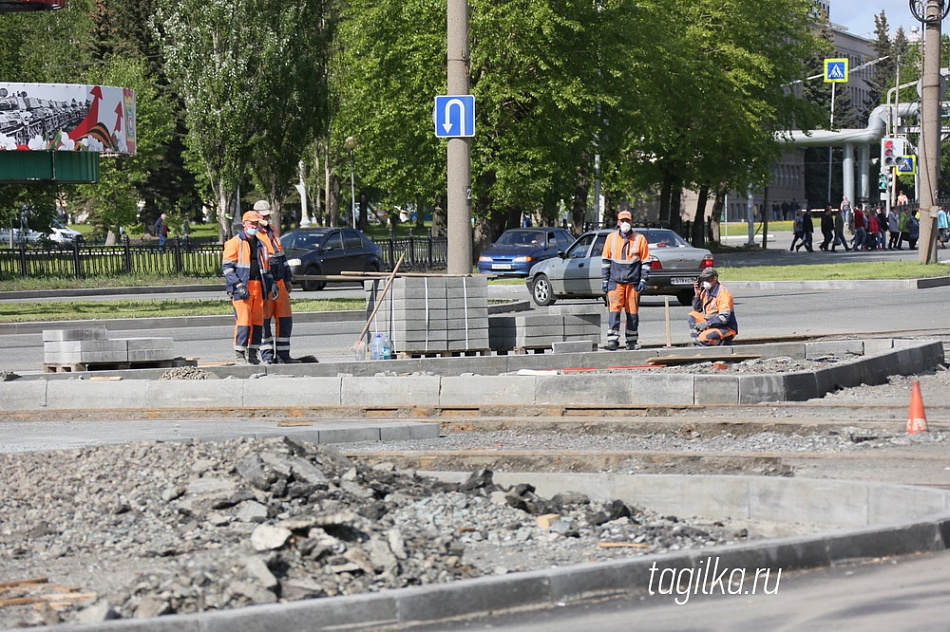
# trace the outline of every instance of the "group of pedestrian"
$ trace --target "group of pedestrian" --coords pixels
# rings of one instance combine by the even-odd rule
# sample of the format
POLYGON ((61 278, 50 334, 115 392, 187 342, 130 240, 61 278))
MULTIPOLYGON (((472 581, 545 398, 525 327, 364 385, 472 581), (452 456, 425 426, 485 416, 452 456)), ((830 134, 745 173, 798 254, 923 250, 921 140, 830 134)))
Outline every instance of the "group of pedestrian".
MULTIPOLYGON (((908 249, 916 249, 919 238, 919 222, 917 210, 904 205, 899 214, 893 207, 888 213, 883 204, 874 209, 866 209, 859 205, 853 207, 846 195, 837 210, 828 205, 820 212, 819 227, 823 238, 819 246, 820 251, 835 252, 839 245, 847 251, 857 251, 882 249, 901 250, 906 242, 908 249), (844 233, 845 226, 849 227, 852 238, 848 240, 844 233)), ((813 253, 813 235, 815 231, 815 222, 810 209, 798 210, 793 225, 793 239, 788 250, 798 252, 801 248, 813 253)), ((942 248, 950 238, 950 223, 946 212, 942 208, 938 217, 938 242, 942 248)))
POLYGON ((276 227, 271 223, 272 211, 267 200, 260 200, 254 204, 254 209, 243 214, 241 231, 224 244, 223 268, 227 292, 231 298, 236 320, 233 343, 237 362, 241 364, 257 364, 296 363, 300 361, 290 356, 290 339, 293 323, 290 301, 293 280, 276 227))
MULTIPOLYGON (((607 236, 602 253, 602 289, 608 300, 608 313, 607 350, 618 350, 620 345, 620 324, 624 316, 624 343, 627 350, 639 350, 638 327, 639 323, 638 308, 639 299, 649 280, 651 265, 649 245, 644 236, 633 230, 631 212, 622 209, 617 216, 617 229, 607 236)), ((734 311, 734 299, 729 290, 719 283, 717 269, 710 267, 702 270, 694 285, 693 309, 688 316, 687 321, 693 343, 698 346, 729 345, 739 331, 734 311)))

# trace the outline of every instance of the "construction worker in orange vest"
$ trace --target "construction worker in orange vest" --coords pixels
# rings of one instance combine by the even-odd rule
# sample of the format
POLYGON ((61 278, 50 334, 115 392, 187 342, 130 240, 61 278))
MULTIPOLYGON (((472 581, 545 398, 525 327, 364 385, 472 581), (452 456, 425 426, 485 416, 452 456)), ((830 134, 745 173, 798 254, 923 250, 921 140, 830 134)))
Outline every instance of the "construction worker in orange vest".
POLYGON ((276 300, 279 296, 279 290, 270 273, 268 254, 263 241, 257 238, 260 217, 257 212, 249 211, 242 216, 242 231, 224 244, 223 259, 223 268, 227 291, 232 300, 235 316, 234 349, 238 363, 259 364, 258 353, 262 339, 264 306, 265 298, 276 300))
POLYGON ((264 310, 263 333, 261 351, 261 359, 265 364, 284 363, 296 363, 300 362, 290 356, 290 340, 293 324, 290 295, 292 287, 292 272, 287 263, 277 227, 271 221, 272 211, 268 200, 259 200, 254 205, 254 209, 260 216, 260 229, 257 235, 267 249, 271 273, 279 290, 278 299, 265 301, 264 310), (272 320, 276 321, 272 332, 271 324, 272 320))
POLYGON ((702 270, 698 278, 694 283, 694 297, 692 303, 693 310, 688 316, 691 337, 696 346, 707 346, 730 345, 739 330, 734 310, 734 297, 726 287, 719 283, 717 269, 710 267, 702 270))
POLYGON ((608 319, 607 350, 615 350, 619 349, 621 311, 626 313, 625 341, 627 350, 639 349, 638 336, 639 317, 638 312, 639 295, 644 289, 648 280, 651 268, 649 247, 645 238, 632 230, 632 216, 629 210, 623 210, 618 213, 617 220, 618 229, 608 235, 603 248, 601 273, 602 279, 602 288, 608 299, 608 319))

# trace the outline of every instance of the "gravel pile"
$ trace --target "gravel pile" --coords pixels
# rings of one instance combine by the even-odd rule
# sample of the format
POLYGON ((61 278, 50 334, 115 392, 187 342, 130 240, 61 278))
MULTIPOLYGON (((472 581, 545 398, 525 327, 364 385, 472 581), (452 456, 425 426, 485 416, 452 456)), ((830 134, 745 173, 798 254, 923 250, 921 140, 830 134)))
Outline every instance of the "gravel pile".
POLYGON ((162 374, 160 380, 194 380, 217 379, 216 375, 192 366, 183 366, 170 369, 162 374))
POLYGON ((243 440, 216 443, 141 443, 76 450, 0 455, 0 504, 0 577, 20 584, 4 590, 0 628, 196 612, 451 581, 462 578, 724 543, 747 537, 747 531, 716 523, 665 516, 621 502, 594 503, 575 493, 544 500, 527 484, 504 490, 492 483, 491 471, 478 472, 460 486, 396 472, 388 463, 369 468, 333 449, 287 439, 243 440), (18 606, 5 603, 8 599, 23 599, 18 606))

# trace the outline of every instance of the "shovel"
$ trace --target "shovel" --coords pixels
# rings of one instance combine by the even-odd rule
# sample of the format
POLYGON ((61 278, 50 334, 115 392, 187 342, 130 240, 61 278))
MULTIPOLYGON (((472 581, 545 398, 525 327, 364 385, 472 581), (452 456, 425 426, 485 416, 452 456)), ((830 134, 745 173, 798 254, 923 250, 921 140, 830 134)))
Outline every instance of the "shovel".
POLYGON ((364 340, 365 336, 393 281, 404 258, 404 254, 401 254, 392 271, 381 293, 377 299, 375 305, 360 334, 358 339, 354 345, 354 353, 357 361, 361 361, 365 359, 367 346, 364 340))

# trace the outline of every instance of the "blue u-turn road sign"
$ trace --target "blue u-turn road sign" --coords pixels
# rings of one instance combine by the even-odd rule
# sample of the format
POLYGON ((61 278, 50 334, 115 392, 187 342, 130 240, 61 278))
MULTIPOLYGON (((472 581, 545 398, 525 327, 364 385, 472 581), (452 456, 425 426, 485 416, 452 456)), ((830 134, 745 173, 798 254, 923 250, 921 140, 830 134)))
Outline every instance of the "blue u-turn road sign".
POLYGON ((473 95, 444 95, 435 97, 435 103, 433 115, 435 126, 435 135, 440 138, 471 137, 475 135, 475 100, 473 95))

